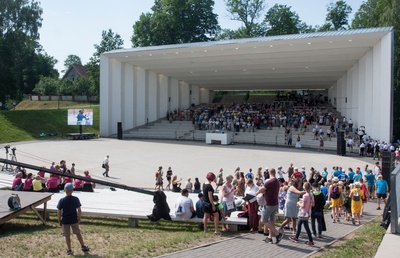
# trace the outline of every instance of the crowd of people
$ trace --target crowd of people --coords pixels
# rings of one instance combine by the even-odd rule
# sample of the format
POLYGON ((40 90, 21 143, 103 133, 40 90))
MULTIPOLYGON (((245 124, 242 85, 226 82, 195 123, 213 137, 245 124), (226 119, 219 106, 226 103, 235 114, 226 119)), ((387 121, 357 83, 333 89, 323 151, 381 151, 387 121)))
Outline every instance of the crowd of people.
MULTIPOLYGON (((240 210, 242 215, 248 217, 248 227, 251 232, 258 232, 266 235, 265 242, 270 243, 279 243, 284 234, 290 233, 289 239, 294 242, 298 242, 303 227, 306 232, 308 239, 305 243, 310 246, 314 246, 314 239, 323 237, 323 232, 327 231, 324 213, 324 209, 331 209, 330 216, 333 223, 350 223, 360 226, 364 203, 377 199, 377 210, 383 208, 386 203, 389 189, 386 181, 382 179, 382 171, 378 161, 372 169, 367 164, 362 170, 361 167, 344 169, 335 165, 330 172, 326 167, 319 171, 311 167, 307 174, 305 167, 297 168, 291 164, 286 171, 280 166, 275 169, 271 169, 259 167, 255 173, 250 169, 243 173, 239 167, 230 175, 223 177, 222 167, 217 175, 211 172, 207 173, 196 203, 189 197, 189 193, 195 190, 191 187, 183 187, 180 192, 182 196, 177 199, 175 206, 175 214, 178 219, 187 220, 196 217, 203 219, 202 227, 206 233, 208 229, 207 223, 211 221, 214 225, 214 234, 220 234, 219 224, 222 223, 222 231, 229 231, 229 226, 224 223, 234 211, 240 210), (275 222, 275 217, 278 213, 283 214, 284 220, 276 229, 275 222), (223 178, 223 182, 219 182, 219 178, 223 178)), ((197 186, 196 193, 200 188, 200 183, 196 177, 197 186)))
MULTIPOLYGON (((12 190, 17 191, 47 192, 51 192, 56 193, 62 191, 67 183, 71 183, 73 186, 75 191, 81 191, 92 192, 96 185, 92 182, 73 178, 67 175, 75 175, 76 171, 74 162, 70 167, 67 166, 67 162, 65 160, 61 160, 58 164, 52 163, 49 169, 53 171, 58 172, 57 174, 50 173, 48 177, 43 170, 38 171, 36 175, 34 175, 31 173, 27 173, 25 168, 19 167, 15 168, 15 177, 11 186, 12 190), (58 174, 58 173, 62 173, 62 176, 58 174)), ((83 176, 85 179, 89 179, 92 177, 87 169, 83 172, 83 176)))

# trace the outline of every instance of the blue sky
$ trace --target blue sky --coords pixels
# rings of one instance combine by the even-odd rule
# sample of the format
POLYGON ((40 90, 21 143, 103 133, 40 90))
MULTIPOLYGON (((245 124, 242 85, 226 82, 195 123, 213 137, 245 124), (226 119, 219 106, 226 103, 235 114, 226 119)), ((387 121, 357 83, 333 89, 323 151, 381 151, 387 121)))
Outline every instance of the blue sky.
MULTIPOLYGON (((72 0, 68 1, 40 0, 43 11, 42 18, 42 27, 40 30, 40 42, 46 52, 58 60, 56 67, 60 72, 64 69, 63 64, 68 55, 73 54, 80 57, 83 64, 87 63, 95 51, 93 45, 98 44, 101 40, 101 31, 111 29, 114 33, 118 33, 124 39, 124 48, 131 48, 132 27, 142 13, 150 12, 154 2, 153 0, 117 0, 113 1, 105 0, 72 0)), ((267 10, 276 3, 291 6, 291 10, 296 12, 302 21, 310 25, 321 25, 325 22, 326 12, 326 6, 333 1, 327 0, 287 0, 275 1, 267 0, 267 10)), ((222 28, 237 29, 241 24, 229 19, 224 0, 215 0, 215 11, 219 16, 219 23, 222 28)), ((361 0, 346 0, 347 4, 351 6, 353 11, 350 17, 350 22, 363 1, 361 0)))

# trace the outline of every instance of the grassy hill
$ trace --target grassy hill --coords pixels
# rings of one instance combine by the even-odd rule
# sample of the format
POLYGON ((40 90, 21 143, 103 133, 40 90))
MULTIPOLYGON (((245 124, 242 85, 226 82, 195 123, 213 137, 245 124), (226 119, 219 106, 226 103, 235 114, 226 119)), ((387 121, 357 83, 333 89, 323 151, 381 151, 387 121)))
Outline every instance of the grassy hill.
POLYGON ((16 108, 16 110, 0 111, 0 143, 14 142, 39 139, 64 138, 66 133, 79 133, 79 126, 67 126, 67 112, 68 108, 93 108, 94 116, 93 126, 83 126, 83 132, 87 132, 99 134, 99 106, 84 102, 69 102, 60 101, 60 109, 58 109, 58 101, 22 101, 16 108), (42 137, 38 136, 44 132, 48 136, 42 137), (55 135, 50 137, 49 134, 55 135))

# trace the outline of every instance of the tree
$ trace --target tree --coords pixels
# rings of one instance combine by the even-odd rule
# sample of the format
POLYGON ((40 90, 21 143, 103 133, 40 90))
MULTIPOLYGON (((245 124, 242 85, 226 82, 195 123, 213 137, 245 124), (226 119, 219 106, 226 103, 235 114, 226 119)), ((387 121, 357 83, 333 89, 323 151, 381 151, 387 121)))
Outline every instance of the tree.
POLYGON ((152 9, 153 13, 142 14, 137 22, 133 26, 133 35, 131 40, 134 47, 153 46, 157 45, 176 44, 196 42, 203 42, 213 40, 216 34, 219 30, 217 14, 213 13, 214 0, 156 0, 152 9))
POLYGON ((44 77, 42 76, 37 84, 33 90, 33 92, 37 94, 42 96, 57 95, 61 94, 61 80, 58 78, 48 77, 44 77))
POLYGON ((341 0, 339 1, 338 1, 334 4, 333 2, 328 5, 327 8, 326 24, 321 27, 322 28, 328 30, 341 30, 346 29, 344 25, 348 25, 348 17, 352 10, 352 8, 348 5, 347 5, 345 1, 341 0), (330 26, 327 25, 329 24, 330 26))
POLYGON ((363 2, 360 7, 358 11, 356 13, 351 26, 353 29, 362 28, 378 27, 379 25, 379 18, 380 14, 376 13, 376 8, 378 4, 379 0, 368 0, 367 2, 363 2))
POLYGON ((263 14, 265 7, 265 0, 224 0, 227 7, 227 10, 230 14, 230 18, 233 20, 239 21, 243 23, 243 26, 238 29, 234 34, 239 38, 247 38, 261 36, 265 36, 265 31, 262 27, 262 24, 257 22, 257 21, 263 14))
POLYGON ((71 54, 69 55, 68 56, 64 62, 64 67, 66 72, 70 67, 71 66, 75 64, 82 65, 81 59, 80 57, 76 55, 71 54))
POLYGON ((39 29, 42 24, 42 10, 38 1, 32 0, 2 0, 0 6, 0 72, 0 100, 4 101, 8 97, 13 98, 22 99, 23 94, 30 93, 40 79, 40 75, 53 75, 57 74, 54 68, 56 60, 44 53, 43 49, 38 42, 39 36, 39 29))
POLYGON ((297 13, 290 10, 292 8, 285 5, 276 4, 271 8, 269 9, 265 17, 264 22, 267 26, 267 36, 275 35, 296 34, 300 33, 300 29, 307 28, 307 24, 302 24, 300 19, 297 13))
POLYGON ((122 49, 124 42, 121 37, 118 33, 114 33, 110 28, 108 31, 102 30, 102 38, 99 44, 94 44, 95 51, 89 62, 85 65, 88 69, 88 78, 86 79, 90 90, 88 95, 99 95, 100 75, 100 56, 102 53, 118 49, 122 49))

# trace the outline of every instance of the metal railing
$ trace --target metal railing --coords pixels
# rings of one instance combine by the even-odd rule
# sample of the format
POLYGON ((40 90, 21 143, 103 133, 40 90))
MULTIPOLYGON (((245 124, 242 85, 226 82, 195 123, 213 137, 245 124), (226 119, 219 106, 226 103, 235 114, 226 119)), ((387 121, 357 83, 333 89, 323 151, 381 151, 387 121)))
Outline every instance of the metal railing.
POLYGON ((398 200, 400 200, 400 166, 396 166, 396 168, 391 172, 390 177, 390 206, 391 204, 390 210, 391 208, 390 221, 391 233, 395 234, 400 233, 399 219, 400 209, 400 205, 398 204, 398 200))

